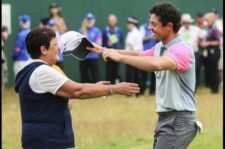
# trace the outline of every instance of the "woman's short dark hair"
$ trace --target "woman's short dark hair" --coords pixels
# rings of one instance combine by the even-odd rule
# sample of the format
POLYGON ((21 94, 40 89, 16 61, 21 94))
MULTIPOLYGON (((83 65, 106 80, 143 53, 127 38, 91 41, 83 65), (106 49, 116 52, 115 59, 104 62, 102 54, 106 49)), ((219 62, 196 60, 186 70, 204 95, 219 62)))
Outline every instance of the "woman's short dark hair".
POLYGON ((40 48, 41 46, 45 46, 48 49, 50 45, 50 41, 54 38, 56 37, 56 35, 54 31, 48 28, 44 27, 42 28, 36 28, 31 31, 31 33, 30 31, 26 37, 25 42, 26 40, 26 45, 29 55, 30 53, 31 58, 36 59, 40 57, 41 53, 40 48))
POLYGON ((153 9, 150 9, 150 13, 155 15, 158 16, 159 20, 162 24, 164 26, 166 26, 170 21, 173 25, 173 32, 176 33, 178 32, 181 26, 181 15, 179 10, 173 5, 169 3, 165 2, 157 4, 156 5, 151 8, 153 9))

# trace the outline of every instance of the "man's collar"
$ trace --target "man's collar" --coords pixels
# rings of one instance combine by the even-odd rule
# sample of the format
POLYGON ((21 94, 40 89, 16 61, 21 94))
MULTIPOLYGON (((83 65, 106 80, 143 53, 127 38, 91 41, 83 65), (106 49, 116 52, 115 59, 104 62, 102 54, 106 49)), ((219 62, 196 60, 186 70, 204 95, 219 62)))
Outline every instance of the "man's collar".
POLYGON ((181 35, 179 34, 177 34, 177 36, 167 44, 165 45, 162 44, 162 46, 167 48, 167 49, 172 45, 181 41, 181 35))

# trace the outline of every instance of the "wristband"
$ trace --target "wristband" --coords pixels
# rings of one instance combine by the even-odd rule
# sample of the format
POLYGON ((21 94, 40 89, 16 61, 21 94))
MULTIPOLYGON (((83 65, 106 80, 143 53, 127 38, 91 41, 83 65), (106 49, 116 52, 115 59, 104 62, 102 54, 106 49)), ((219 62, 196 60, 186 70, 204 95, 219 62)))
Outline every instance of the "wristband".
POLYGON ((110 83, 109 88, 109 95, 110 95, 114 94, 112 92, 112 85, 110 83))

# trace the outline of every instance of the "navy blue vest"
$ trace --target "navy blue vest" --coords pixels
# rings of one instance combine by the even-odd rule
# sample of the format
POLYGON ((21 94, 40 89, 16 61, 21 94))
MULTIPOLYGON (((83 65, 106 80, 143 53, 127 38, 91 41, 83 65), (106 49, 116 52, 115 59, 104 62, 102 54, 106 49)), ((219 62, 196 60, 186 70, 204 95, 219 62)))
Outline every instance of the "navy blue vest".
POLYGON ((30 76, 35 69, 45 63, 39 62, 35 62, 26 66, 17 74, 15 82, 15 90, 19 95, 21 112, 22 120, 22 143, 23 147, 32 147, 32 149, 63 149, 71 147, 74 147, 74 136, 73 132, 70 112, 68 108, 68 99, 54 95, 50 93, 37 93, 33 92, 29 85, 30 76))

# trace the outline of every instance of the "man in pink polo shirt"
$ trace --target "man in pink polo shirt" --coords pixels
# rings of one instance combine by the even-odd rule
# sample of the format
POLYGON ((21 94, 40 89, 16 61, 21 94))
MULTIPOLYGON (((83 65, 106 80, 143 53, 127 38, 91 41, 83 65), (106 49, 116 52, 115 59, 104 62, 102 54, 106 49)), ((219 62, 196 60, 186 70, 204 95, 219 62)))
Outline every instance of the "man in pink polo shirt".
POLYGON ((95 48, 86 48, 92 51, 102 54, 105 61, 109 59, 136 67, 137 68, 146 71, 154 71, 156 75, 156 96, 157 112, 159 117, 155 131, 154 140, 154 149, 162 149, 171 148, 180 149, 186 148, 192 141, 196 135, 198 128, 198 123, 195 118, 196 104, 194 96, 195 82, 195 59, 193 49, 186 44, 178 33, 181 26, 181 18, 179 10, 176 7, 169 3, 159 3, 150 10, 151 16, 148 28, 152 30, 154 38, 160 42, 150 49, 142 52, 140 48, 138 51, 119 50, 107 49, 95 44, 95 48))

